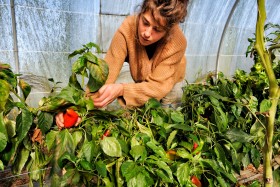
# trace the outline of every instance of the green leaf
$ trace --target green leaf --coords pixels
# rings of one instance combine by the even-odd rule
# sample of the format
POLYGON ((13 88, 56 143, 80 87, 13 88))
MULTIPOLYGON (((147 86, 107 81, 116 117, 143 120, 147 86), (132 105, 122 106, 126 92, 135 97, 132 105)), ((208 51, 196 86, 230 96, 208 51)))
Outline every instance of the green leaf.
POLYGON ((0 170, 4 171, 2 170, 4 170, 4 165, 2 161, 0 159, 0 170))
POLYGON ((231 142, 235 142, 237 141, 241 143, 245 143, 249 142, 254 138, 252 137, 240 129, 234 128, 229 130, 225 133, 225 135, 231 142))
POLYGON ((143 125, 142 125, 137 121, 136 123, 139 129, 139 131, 143 133, 148 135, 149 137, 153 137, 153 134, 150 128, 146 127, 143 125))
POLYGON ((23 171, 22 170, 24 167, 29 157, 30 151, 24 148, 22 148, 19 152, 16 157, 16 159, 14 163, 12 168, 13 174, 19 174, 23 171))
POLYGON ((83 72, 86 72, 86 58, 82 56, 78 58, 72 65, 72 72, 75 74, 72 74, 71 78, 70 76, 71 80, 75 80, 75 81, 77 80, 76 75, 77 74, 83 74, 83 72))
POLYGON ((82 48, 82 49, 75 50, 75 51, 68 55, 68 59, 69 59, 77 55, 78 54, 83 54, 87 49, 86 48, 82 48))
POLYGON ((222 162, 222 163, 225 168, 226 164, 226 158, 225 153, 222 147, 219 143, 216 143, 214 149, 215 153, 217 157, 217 160, 221 162, 222 162))
POLYGON ((101 177, 106 177, 107 176, 107 172, 106 165, 102 160, 98 160, 95 165, 98 173, 101 177))
POLYGON ((183 148, 179 148, 179 150, 178 148, 176 153, 179 157, 188 159, 192 159, 193 157, 193 155, 184 149, 183 148))
POLYGON ((122 155, 121 146, 117 139, 114 137, 104 137, 103 141, 102 139, 100 143, 100 144, 103 151, 103 152, 109 156, 114 157, 121 157, 122 155))
POLYGON ((261 101, 260 106, 260 113, 266 112, 270 109, 272 105, 271 100, 265 99, 261 101))
POLYGON ((229 185, 222 177, 218 176, 217 179, 221 187, 228 187, 229 185))
POLYGON ((150 186, 148 182, 146 180, 146 176, 144 174, 140 173, 137 176, 131 179, 127 182, 127 187, 148 187, 150 186))
POLYGON ((79 144, 83 137, 83 132, 79 130, 76 131, 75 130, 72 134, 72 135, 74 142, 74 147, 76 148, 78 144, 78 142, 79 144))
POLYGON ((53 147, 56 139, 56 137, 59 133, 59 131, 53 131, 53 130, 49 132, 46 136, 45 142, 47 146, 49 152, 53 147))
POLYGON ((58 159, 59 158, 66 152, 70 153, 68 154, 74 153, 75 148, 73 147, 74 143, 74 141, 72 135, 70 134, 68 129, 63 129, 63 130, 59 132, 58 136, 56 138, 56 149, 58 154, 56 155, 58 159))
POLYGON ((215 121, 219 130, 219 132, 225 132, 228 126, 228 120, 227 116, 220 107, 214 107, 214 113, 215 121))
POLYGON ((86 160, 80 160, 80 162, 79 163, 84 170, 91 171, 93 170, 93 167, 91 163, 86 160))
POLYGON ((253 147, 252 147, 250 152, 251 154, 251 158, 253 163, 256 168, 258 168, 260 164, 261 160, 261 154, 257 148, 253 147))
POLYGON ((1 69, 0 72, 0 79, 2 79, 8 82, 12 88, 13 87, 15 89, 17 85, 17 75, 14 74, 11 69, 5 68, 3 69, 1 69))
POLYGON ((24 139, 31 127, 33 122, 33 117, 31 112, 25 109, 22 109, 20 114, 17 117, 16 121, 17 127, 16 131, 18 136, 18 141, 20 142, 24 139))
POLYGON ((202 160, 201 161, 202 166, 205 170, 206 169, 208 168, 213 170, 217 175, 218 176, 220 176, 220 172, 219 167, 220 167, 216 161, 209 159, 204 159, 202 160))
POLYGON ((190 167, 188 163, 181 163, 178 167, 177 171, 176 172, 176 173, 180 186, 182 186, 186 185, 189 179, 190 173, 190 167))
POLYGON ((78 155, 79 158, 84 158, 89 162, 91 162, 93 158, 94 154, 94 146, 93 142, 84 142, 80 151, 78 155))
MULTIPOLYGON (((279 186, 280 182, 280 170, 278 167, 278 169, 273 171, 273 180, 276 185, 278 184, 279 186)), ((258 187, 256 186, 251 186, 254 187, 258 187)))
POLYGON ((141 156, 143 160, 144 159, 147 157, 147 152, 144 146, 140 145, 135 145, 137 146, 133 146, 130 151, 130 153, 134 159, 134 161, 138 160, 141 156))
MULTIPOLYGON (((108 64, 103 60, 98 58, 96 63, 93 63, 88 61, 87 64, 87 69, 88 69, 90 74, 89 79, 87 86, 88 86, 90 92, 96 92, 100 87, 104 85, 106 81, 108 76, 109 70, 108 64)), ((92 54, 89 55, 92 56, 92 54)))
POLYGON ((31 86, 22 79, 19 79, 19 86, 21 89, 25 100, 27 98, 31 91, 31 86))
MULTIPOLYGON (((5 125, 7 132, 7 134, 9 139, 13 138, 16 134, 16 122, 11 120, 5 119, 5 125)), ((0 132, 5 132, 2 130, 0 130, 0 132)))
POLYGON ((53 115, 49 113, 45 112, 40 112, 38 116, 38 124, 39 130, 40 128, 43 134, 44 134, 49 131, 51 127, 53 124, 53 115))
POLYGON ((76 159, 75 155, 71 153, 65 152, 58 160, 58 164, 60 168, 62 168, 66 165, 67 161, 69 161, 75 164, 76 163, 76 159))
POLYGON ((124 162, 121 166, 121 171, 123 176, 125 177, 126 181, 128 181, 133 178, 136 177, 139 172, 141 172, 142 168, 141 168, 138 166, 137 166, 135 162, 129 161, 124 162))
POLYGON ((0 112, 0 132, 4 134, 2 135, 4 135, 6 140, 8 140, 8 135, 5 124, 4 120, 4 116, 3 112, 0 112))
POLYGON ((61 111, 62 108, 71 105, 71 102, 70 102, 63 98, 63 96, 61 97, 49 97, 47 98, 43 97, 39 102, 39 106, 38 110, 44 111, 47 112, 56 112, 61 111))
POLYGON ((150 109, 155 109, 160 107, 161 105, 161 103, 157 100, 153 98, 152 98, 148 100, 149 101, 145 103, 145 110, 148 111, 150 109))
POLYGON ((61 186, 80 186, 76 184, 80 183, 79 182, 80 180, 80 176, 81 177, 79 172, 75 169, 67 169, 65 174, 63 176, 61 182, 61 186))
POLYGON ((2 80, 0 78, 0 86, 1 84, 0 89, 0 112, 3 112, 5 110, 5 106, 8 98, 9 98, 10 86, 7 82, 8 81, 2 80))
POLYGON ((0 152, 2 152, 5 148, 7 144, 7 140, 8 142, 6 135, 4 133, 0 132, 0 152))
POLYGON ((171 114, 171 119, 176 123, 184 123, 184 115, 180 112, 176 111, 172 111, 171 114))
POLYGON ((159 169, 154 170, 156 171, 157 175, 161 178, 163 182, 170 183, 171 183, 173 182, 174 181, 167 176, 169 175, 165 175, 167 174, 163 171, 159 169))
POLYGON ((168 177, 172 183, 173 181, 173 177, 172 170, 170 168, 165 162, 157 160, 156 162, 155 160, 155 164, 161 169, 165 171, 166 174, 167 172, 168 177))
POLYGON ((96 44, 92 42, 90 42, 85 45, 83 46, 90 49, 93 47, 97 50, 97 53, 101 53, 101 51, 100 47, 96 44))
POLYGON ((177 130, 175 130, 171 132, 168 138, 167 143, 167 149, 170 149, 170 147, 172 143, 172 142, 174 139, 177 133, 177 130))
POLYGON ((73 87, 79 90, 83 90, 83 89, 78 80, 76 74, 72 73, 72 74, 69 78, 69 83, 68 83, 70 87, 73 87))
POLYGON ((75 88, 70 86, 65 86, 67 87, 63 88, 57 97, 58 97, 67 101, 73 104, 77 105, 80 99, 83 98, 84 94, 84 92, 75 88))
POLYGON ((164 149, 163 150, 162 146, 157 146, 154 142, 150 141, 149 143, 148 141, 146 145, 150 148, 158 155, 163 158, 166 158, 166 153, 164 149))
POLYGON ((102 178, 103 182, 104 182, 106 187, 114 187, 113 181, 112 183, 108 177, 104 177, 106 178, 102 178))

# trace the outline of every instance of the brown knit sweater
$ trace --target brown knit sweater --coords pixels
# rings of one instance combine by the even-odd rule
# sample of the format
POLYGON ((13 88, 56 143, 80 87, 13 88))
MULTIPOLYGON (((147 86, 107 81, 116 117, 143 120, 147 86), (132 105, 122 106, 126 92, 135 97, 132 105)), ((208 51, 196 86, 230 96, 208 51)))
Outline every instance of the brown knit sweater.
POLYGON ((124 21, 115 34, 112 40, 111 44, 105 57, 105 61, 109 64, 109 75, 106 84, 114 83, 117 79, 124 62, 125 60, 129 63, 131 75, 135 82, 124 84, 124 91, 123 97, 119 98, 118 99, 121 105, 132 106, 141 106, 152 97, 159 100, 168 94, 176 83, 183 80, 185 76, 186 60, 184 56, 187 44, 186 39, 179 26, 180 25, 175 25, 170 32, 169 39, 163 39, 158 43, 154 54, 151 59, 149 59, 145 47, 140 45, 137 40, 137 15, 132 16, 128 16, 124 21))

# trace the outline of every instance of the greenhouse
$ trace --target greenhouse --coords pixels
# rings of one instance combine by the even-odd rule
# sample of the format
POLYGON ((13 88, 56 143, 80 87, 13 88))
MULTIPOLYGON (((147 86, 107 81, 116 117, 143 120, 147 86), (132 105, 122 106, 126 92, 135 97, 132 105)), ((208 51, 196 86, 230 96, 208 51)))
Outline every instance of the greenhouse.
POLYGON ((280 187, 280 83, 280 0, 0 0, 0 187, 21 186, 102 186, 123 187, 174 186, 191 187, 226 186, 255 187, 259 186, 272 187, 280 187))

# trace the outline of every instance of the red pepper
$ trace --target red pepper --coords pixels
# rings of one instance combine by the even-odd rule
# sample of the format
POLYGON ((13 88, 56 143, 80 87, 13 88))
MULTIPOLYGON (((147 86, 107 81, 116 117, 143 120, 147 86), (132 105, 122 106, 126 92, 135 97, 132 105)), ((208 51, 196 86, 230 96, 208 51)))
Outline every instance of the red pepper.
POLYGON ((104 133, 101 138, 103 141, 104 137, 106 137, 110 136, 111 133, 109 129, 107 129, 104 133))
POLYGON ((70 109, 67 109, 63 116, 64 120, 64 127, 66 128, 70 128, 75 125, 75 124, 77 121, 79 116, 78 115, 74 110, 69 108, 70 109))
POLYGON ((193 150, 191 151, 195 151, 195 150, 198 146, 198 145, 195 141, 193 145, 193 150))
POLYGON ((192 176, 191 179, 192 183, 198 187, 202 187, 202 185, 200 181, 196 176, 192 176))

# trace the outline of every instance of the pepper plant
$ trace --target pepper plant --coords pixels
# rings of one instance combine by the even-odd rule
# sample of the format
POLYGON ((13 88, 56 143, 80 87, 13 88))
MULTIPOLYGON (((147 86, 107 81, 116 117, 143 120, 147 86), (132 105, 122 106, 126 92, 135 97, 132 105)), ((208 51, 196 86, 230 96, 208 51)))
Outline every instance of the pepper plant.
POLYGON ((258 0, 258 14, 256 26, 256 40, 254 48, 256 51, 260 59, 260 62, 264 68, 268 78, 269 82, 269 99, 270 107, 267 111, 267 115, 266 116, 267 122, 265 125, 266 130, 265 143, 263 150, 264 162, 264 177, 263 175, 264 185, 267 187, 273 186, 273 178, 272 167, 271 163, 273 150, 272 151, 273 144, 273 140, 275 120, 277 108, 279 102, 280 92, 279 84, 276 78, 275 74, 273 70, 273 58, 274 60, 273 51, 274 51, 280 48, 279 38, 279 34, 271 44, 270 46, 266 46, 266 41, 264 41, 264 28, 266 17, 265 0, 258 0))

